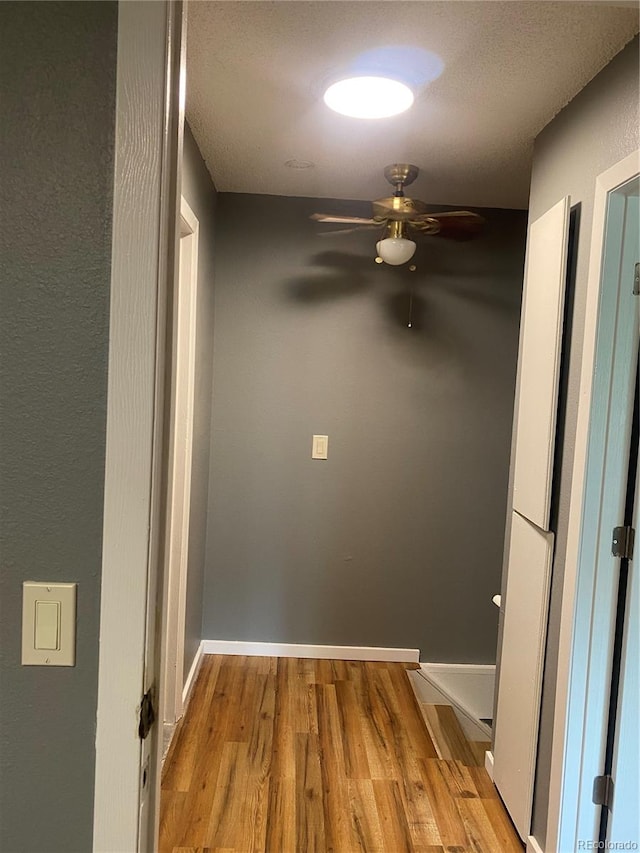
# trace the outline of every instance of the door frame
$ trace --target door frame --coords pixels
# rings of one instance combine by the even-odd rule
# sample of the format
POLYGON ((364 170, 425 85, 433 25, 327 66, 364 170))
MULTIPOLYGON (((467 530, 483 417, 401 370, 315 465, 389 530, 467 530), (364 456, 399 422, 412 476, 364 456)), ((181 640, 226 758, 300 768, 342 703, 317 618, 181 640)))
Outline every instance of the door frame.
MULTIPOLYGON (((640 713, 640 699, 636 675, 640 667, 640 647, 637 640, 640 635, 640 562, 636 556, 635 560, 629 560, 623 633, 623 643, 620 674, 620 688, 615 725, 615 741, 612 771, 615 787, 614 807, 608 819, 607 842, 622 845, 616 849, 624 849, 623 845, 627 840, 640 837, 640 816, 636 806, 640 781, 638 774, 637 756, 640 749, 640 734, 637 723, 640 713), (620 810, 621 796, 626 810, 621 814, 620 810), (625 672, 630 677, 626 681, 625 672)), ((637 533, 640 528, 640 465, 636 470, 636 478, 632 524, 637 533)))
POLYGON ((595 580, 595 558, 588 559, 581 549, 584 532, 590 526, 598 526, 603 501, 587 501, 587 489, 593 489, 595 478, 602 485, 606 447, 590 444, 593 405, 598 399, 608 413, 610 388, 598 389, 594 377, 603 280, 602 270, 606 241, 606 226, 609 194, 640 174, 640 150, 636 150, 597 177, 595 189, 578 407, 565 565, 564 570, 558 658, 555 686, 554 721, 547 821, 546 850, 560 853, 576 849, 578 828, 580 770, 587 755, 587 736, 584 725, 589 693, 594 684, 594 671, 575 653, 576 643, 584 643, 586 635, 590 648, 594 637, 594 619, 598 617, 595 597, 579 593, 595 580))
POLYGON ((166 496, 167 423, 165 375, 170 367, 171 354, 167 347, 170 312, 169 298, 176 279, 181 141, 184 112, 184 44, 183 5, 179 0, 161 0, 152 3, 120 0, 118 7, 111 295, 109 338, 107 415, 95 772, 93 845, 95 853, 156 850, 162 741, 156 725, 144 741, 138 732, 142 695, 149 685, 155 697, 162 688, 160 669, 163 589, 164 515, 166 496))
POLYGON ((165 571, 167 588, 165 630, 162 637, 164 682, 162 704, 164 723, 175 724, 182 715, 184 704, 184 658, 191 477, 195 373, 199 222, 183 195, 180 209, 179 278, 173 301, 173 351, 170 403, 171 418, 169 467, 167 489, 167 539, 165 571))

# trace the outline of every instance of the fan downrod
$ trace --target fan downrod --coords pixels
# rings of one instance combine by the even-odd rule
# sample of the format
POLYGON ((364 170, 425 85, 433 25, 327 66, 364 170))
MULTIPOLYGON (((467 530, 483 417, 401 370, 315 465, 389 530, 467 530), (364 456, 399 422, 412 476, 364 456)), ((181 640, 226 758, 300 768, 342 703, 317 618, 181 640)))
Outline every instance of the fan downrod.
POLYGON ((384 168, 384 175, 387 181, 395 188, 397 192, 401 192, 405 186, 407 186, 414 182, 419 173, 419 168, 415 165, 403 163, 395 163, 384 168))

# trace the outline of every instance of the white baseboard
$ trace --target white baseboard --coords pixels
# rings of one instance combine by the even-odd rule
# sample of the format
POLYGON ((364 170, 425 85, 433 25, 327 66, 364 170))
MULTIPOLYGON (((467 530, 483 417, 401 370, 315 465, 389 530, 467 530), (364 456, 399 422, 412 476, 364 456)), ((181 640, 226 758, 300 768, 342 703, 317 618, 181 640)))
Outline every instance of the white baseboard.
POLYGON ((526 849, 526 853, 544 853, 542 848, 537 841, 533 836, 528 836, 527 840, 526 849))
POLYGON ((182 696, 183 700, 183 708, 186 707, 190 692, 201 663, 204 652, 204 641, 201 641, 191 666, 183 688, 183 692, 182 696))
POLYGON ((491 729, 466 710, 444 690, 440 688, 424 670, 420 669, 408 671, 409 678, 420 704, 439 705, 450 705, 453 709, 467 739, 471 741, 486 741, 491 739, 491 729))
POLYGON ((493 781, 494 761, 493 753, 488 750, 485 753, 485 769, 491 780, 493 781))
POLYGON ((452 703, 476 720, 493 717, 493 711, 495 676, 496 665, 453 664, 421 663, 421 672, 449 698, 452 703))
POLYGON ((491 664, 482 665, 478 664, 437 663, 424 662, 420 666, 427 670, 431 670, 436 673, 443 673, 476 674, 481 674, 485 673, 492 674, 495 672, 495 665, 491 664))
POLYGON ((215 640, 204 640, 201 644, 204 654, 238 655, 301 658, 390 662, 419 663, 419 649, 369 647, 316 645, 215 640))
POLYGON ((163 742, 162 763, 163 765, 176 732, 179 719, 183 717, 190 697, 191 691, 196 679, 203 657, 203 642, 201 642, 197 650, 188 673, 182 692, 182 711, 177 720, 171 723, 164 722, 163 727, 163 742))

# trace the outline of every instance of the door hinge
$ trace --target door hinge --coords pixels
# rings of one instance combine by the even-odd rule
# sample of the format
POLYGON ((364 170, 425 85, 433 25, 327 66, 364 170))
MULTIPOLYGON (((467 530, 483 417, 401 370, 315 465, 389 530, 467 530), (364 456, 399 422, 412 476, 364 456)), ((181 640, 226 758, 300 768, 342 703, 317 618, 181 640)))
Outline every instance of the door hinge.
POLYGON ((614 783, 611 775, 601 775, 594 778, 592 800, 595 805, 600 805, 605 807, 610 811, 613 805, 614 783))
POLYGON ((632 559, 634 548, 635 531, 633 527, 629 526, 614 527, 612 539, 612 552, 613 556, 625 559, 632 559))
POLYGON ((640 295, 640 262, 636 262, 634 270, 633 291, 632 291, 634 295, 640 295))
POLYGON ((140 739, 144 740, 148 735, 156 719, 156 712, 154 702, 153 685, 143 696, 140 707, 139 724, 138 732, 140 739))

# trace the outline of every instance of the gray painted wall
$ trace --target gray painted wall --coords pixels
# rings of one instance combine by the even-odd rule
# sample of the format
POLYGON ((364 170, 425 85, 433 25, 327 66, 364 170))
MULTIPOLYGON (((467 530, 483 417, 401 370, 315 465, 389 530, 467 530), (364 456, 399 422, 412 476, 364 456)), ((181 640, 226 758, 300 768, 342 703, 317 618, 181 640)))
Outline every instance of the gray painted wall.
POLYGON ((0 240, 2 261, 0 325, 2 410, 0 433, 1 522, 0 529, 0 849, 7 851, 66 853, 91 850, 92 830, 105 437, 117 29, 117 3, 4 3, 0 4, 0 61, 3 115, 1 141, 0 240), (26 580, 78 581, 77 662, 74 668, 21 667, 21 583, 26 580))
POLYGON ((191 507, 190 512, 189 546, 184 666, 184 678, 186 679, 202 637, 202 602, 207 522, 211 418, 211 404, 213 373, 213 274, 216 192, 190 129, 185 123, 182 177, 182 193, 199 221, 199 234, 195 385, 191 507))
POLYGON ((561 598, 565 555, 581 361, 581 347, 584 330, 585 304, 595 184, 598 175, 639 147, 638 66, 638 41, 636 37, 544 130, 535 142, 530 205, 530 219, 535 220, 565 195, 570 194, 572 205, 581 203, 581 215, 576 276, 576 288, 568 383, 567 407, 559 499, 559 521, 552 581, 547 652, 546 659, 533 828, 534 836, 544 842, 546 831, 554 694, 560 621, 561 598))
POLYGON ((486 663, 495 661, 497 613, 490 600, 500 584, 526 215, 523 211, 486 210, 489 225, 482 239, 465 245, 425 239, 416 256, 417 272, 373 264, 375 237, 371 232, 324 238, 308 217, 317 208, 367 213, 363 204, 221 193, 218 197, 214 355, 214 396, 208 539, 203 618, 204 638, 421 648, 422 660, 486 663), (312 433, 329 434, 329 461, 310 459, 312 433), (409 288, 414 287, 414 328, 408 329, 409 288))

